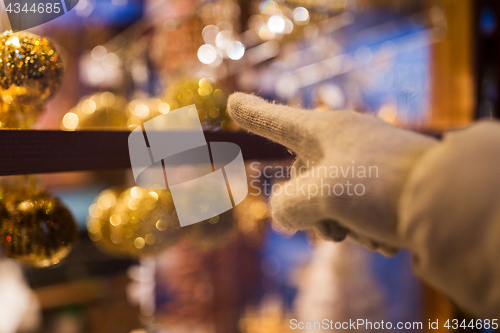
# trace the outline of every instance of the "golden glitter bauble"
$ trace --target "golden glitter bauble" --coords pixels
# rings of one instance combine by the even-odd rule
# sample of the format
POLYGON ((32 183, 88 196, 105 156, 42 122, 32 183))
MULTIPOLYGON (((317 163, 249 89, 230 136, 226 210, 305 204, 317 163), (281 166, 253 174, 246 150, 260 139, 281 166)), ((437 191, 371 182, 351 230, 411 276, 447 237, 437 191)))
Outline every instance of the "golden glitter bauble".
POLYGON ((61 129, 66 130, 91 129, 114 129, 118 130, 127 128, 126 100, 122 97, 109 92, 101 92, 84 98, 72 109, 63 117, 61 129))
POLYGON ((118 190, 110 189, 103 191, 96 199, 89 209, 89 215, 87 226, 90 238, 103 250, 113 255, 129 257, 139 257, 156 254, 176 243, 180 235, 181 231, 170 192, 166 190, 148 190, 137 187, 132 187, 122 192, 118 190))
POLYGON ((169 105, 170 111, 175 109, 195 104, 204 130, 218 130, 229 127, 229 118, 226 113, 227 105, 227 94, 217 84, 206 78, 197 81, 184 79, 176 82, 168 86, 164 98, 165 102, 169 105))
POLYGON ((228 243, 236 235, 237 231, 236 225, 233 221, 233 212, 231 210, 204 221, 183 227, 183 231, 186 240, 192 244, 193 246, 203 250, 211 250, 217 247, 228 243))
POLYGON ((60 85, 63 69, 61 58, 52 44, 45 38, 29 33, 7 31, 0 35, 0 127, 4 128, 23 127, 28 127, 32 125, 38 113, 42 111, 44 102, 53 95, 60 85))
POLYGON ((8 190, 1 201, 3 206, 1 213, 2 218, 0 232, 0 239, 5 255, 26 265, 38 267, 48 267, 59 263, 70 251, 77 239, 77 226, 69 210, 56 198, 44 192, 36 193, 25 188, 21 189, 8 190))

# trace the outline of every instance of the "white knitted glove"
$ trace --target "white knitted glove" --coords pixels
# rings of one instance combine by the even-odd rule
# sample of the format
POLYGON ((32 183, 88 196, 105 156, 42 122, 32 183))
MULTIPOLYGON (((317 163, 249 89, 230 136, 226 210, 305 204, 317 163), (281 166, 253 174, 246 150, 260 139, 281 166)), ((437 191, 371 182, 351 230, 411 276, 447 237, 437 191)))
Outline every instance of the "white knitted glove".
POLYGON ((271 104, 258 97, 237 92, 229 97, 228 110, 233 120, 243 128, 290 148, 297 156, 292 176, 287 185, 283 184, 281 193, 271 196, 272 217, 286 227, 297 229, 315 228, 323 238, 339 241, 348 235, 369 249, 376 249, 385 254, 394 254, 397 248, 405 246, 405 242, 398 236, 398 202, 405 182, 411 169, 424 152, 436 143, 435 139, 390 125, 373 116, 347 111, 319 111, 303 110, 281 105, 271 104), (363 166, 365 171, 363 179, 363 166))

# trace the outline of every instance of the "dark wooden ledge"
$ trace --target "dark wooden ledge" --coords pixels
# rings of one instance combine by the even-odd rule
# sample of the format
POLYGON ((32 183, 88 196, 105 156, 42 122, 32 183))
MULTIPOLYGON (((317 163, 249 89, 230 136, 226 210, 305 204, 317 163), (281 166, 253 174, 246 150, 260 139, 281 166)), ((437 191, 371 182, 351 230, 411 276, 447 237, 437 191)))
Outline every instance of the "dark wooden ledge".
MULTIPOLYGON (((77 131, 71 132, 52 130, 48 131, 42 130, 0 130, 0 176, 26 174, 118 169, 131 168, 128 149, 128 131, 77 131)), ((219 141, 232 142, 238 144, 246 161, 253 160, 269 161, 274 160, 291 159, 292 155, 282 146, 271 142, 264 138, 246 133, 240 132, 205 132, 206 141, 219 141)))

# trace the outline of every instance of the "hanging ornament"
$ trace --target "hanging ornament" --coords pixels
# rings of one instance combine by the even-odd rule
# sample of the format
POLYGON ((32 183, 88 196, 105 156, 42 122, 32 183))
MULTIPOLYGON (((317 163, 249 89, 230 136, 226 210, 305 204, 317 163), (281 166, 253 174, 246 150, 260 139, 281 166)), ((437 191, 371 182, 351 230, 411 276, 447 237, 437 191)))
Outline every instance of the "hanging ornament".
MULTIPOLYGON (((7 190, 2 190, 0 214, 1 223, 0 232, 0 239, 5 255, 27 265, 38 267, 47 267, 57 264, 69 253, 77 238, 77 226, 70 212, 59 200, 46 193, 35 190, 33 186, 24 187, 16 183, 6 186, 7 190)), ((47 39, 28 33, 7 31, 0 35, 0 105, 0 128, 27 128, 32 125, 38 113, 42 111, 44 102, 58 89, 62 75, 62 62, 58 53, 47 39)))
POLYGON ((26 265, 37 267, 47 267, 57 264, 69 253, 77 238, 77 226, 70 212, 59 200, 44 192, 36 192, 26 188, 7 190, 1 201, 0 212, 1 219, 0 240, 5 255, 26 265))
POLYGON ((164 99, 169 106, 170 110, 174 110, 189 105, 195 104, 204 130, 218 130, 229 127, 229 118, 226 113, 227 105, 227 94, 216 84, 207 78, 203 78, 198 81, 185 79, 174 82, 168 88, 165 93, 164 99))
POLYGON ((5 31, 0 37, 0 93, 0 128, 11 128, 28 127, 33 124, 36 117, 43 109, 43 104, 59 87, 62 76, 62 62, 53 45, 45 38, 26 32, 19 32, 5 31))
POLYGON ((165 94, 164 98, 135 99, 126 105, 124 99, 110 92, 103 92, 86 97, 64 116, 61 126, 63 130, 72 130, 98 128, 103 129, 127 129, 132 130, 146 121, 175 109, 194 104, 196 105, 202 125, 205 130, 216 130, 229 127, 229 119, 226 114, 227 96, 219 87, 208 79, 202 79, 198 81, 192 80, 182 80, 172 84, 165 94))
POLYGON ((127 128, 127 122, 126 103, 125 99, 110 92, 102 92, 84 98, 72 109, 63 117, 61 128, 65 130, 94 129, 96 128, 103 129, 111 129, 118 130, 127 128))
POLYGON ((128 257, 139 257, 156 254, 176 243, 180 235, 181 230, 170 192, 166 190, 146 190, 139 187, 132 187, 122 192, 116 189, 110 189, 103 191, 89 208, 89 216, 87 226, 90 238, 104 251, 114 255, 128 257))

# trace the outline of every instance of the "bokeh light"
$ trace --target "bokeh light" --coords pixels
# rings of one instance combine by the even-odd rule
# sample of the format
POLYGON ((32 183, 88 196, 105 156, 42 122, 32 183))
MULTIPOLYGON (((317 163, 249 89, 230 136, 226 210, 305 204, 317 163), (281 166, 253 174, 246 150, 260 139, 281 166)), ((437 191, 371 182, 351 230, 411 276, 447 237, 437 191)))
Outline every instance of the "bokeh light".
POLYGON ((220 31, 218 27, 214 25, 207 25, 202 31, 202 36, 206 44, 215 44, 215 41, 216 37, 220 31))
POLYGON ((73 113, 70 112, 66 114, 63 119, 63 125, 66 129, 73 130, 78 126, 79 119, 77 115, 73 113))
POLYGON ((269 14, 267 15, 273 14, 277 11, 278 7, 277 3, 271 0, 265 0, 260 3, 260 10, 262 14, 269 14))
POLYGON ((230 59, 234 60, 238 60, 242 58, 245 52, 245 48, 243 44, 242 43, 238 41, 234 41, 229 44, 226 49, 227 55, 230 59))
POLYGON ((107 55, 107 51, 105 47, 101 45, 98 45, 92 50, 91 55, 92 59, 96 61, 100 61, 104 60, 105 56, 107 55))
POLYGON ((217 51, 214 46, 213 46, 209 44, 205 44, 199 47, 197 54, 198 58, 202 63, 206 64, 210 64, 215 62, 217 58, 217 51))
POLYGON ((270 30, 267 25, 265 25, 261 27, 258 33, 259 37, 264 40, 271 40, 275 38, 275 33, 271 31, 270 30))
POLYGON ((300 24, 304 24, 308 22, 309 20, 309 13, 307 9, 303 7, 298 7, 294 9, 293 14, 293 18, 296 23, 300 24))
POLYGON ((216 47, 222 50, 226 49, 227 46, 233 41, 234 41, 233 32, 230 30, 224 30, 217 34, 215 41, 216 47))
POLYGON ((283 33, 285 29, 285 21, 283 17, 279 15, 274 15, 269 18, 267 25, 270 31, 274 33, 283 33))

